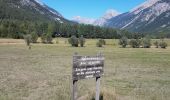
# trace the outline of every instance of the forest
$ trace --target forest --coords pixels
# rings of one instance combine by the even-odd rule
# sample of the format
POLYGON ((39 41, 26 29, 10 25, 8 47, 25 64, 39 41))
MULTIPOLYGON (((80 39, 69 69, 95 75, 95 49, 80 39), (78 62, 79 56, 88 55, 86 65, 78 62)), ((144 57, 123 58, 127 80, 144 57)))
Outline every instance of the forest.
POLYGON ((82 35, 86 38, 97 38, 110 39, 114 39, 112 38, 118 39, 123 36, 125 36, 129 38, 134 38, 135 35, 137 35, 144 38, 145 34, 136 33, 132 33, 125 30, 120 30, 111 28, 107 28, 98 26, 88 25, 72 23, 72 24, 65 23, 61 23, 49 21, 45 22, 35 21, 31 21, 23 20, 25 21, 5 19, 3 21, 1 18, 0 23, 0 37, 3 38, 11 38, 18 39, 23 38, 23 35, 28 34, 35 33, 39 36, 40 36, 45 33, 46 34, 50 34, 54 37, 65 37, 67 38, 72 36, 73 35, 79 37, 82 35))

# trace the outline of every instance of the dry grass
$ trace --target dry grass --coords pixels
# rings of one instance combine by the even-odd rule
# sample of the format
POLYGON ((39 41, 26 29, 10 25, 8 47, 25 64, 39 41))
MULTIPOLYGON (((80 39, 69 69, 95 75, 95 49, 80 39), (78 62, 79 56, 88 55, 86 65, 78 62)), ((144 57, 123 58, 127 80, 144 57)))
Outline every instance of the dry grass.
MULTIPOLYGON (((33 44, 31 51, 26 47, 23 40, 11 40, 14 41, 21 41, 18 43, 8 45, 4 43, 4 41, 12 41, 10 40, 0 39, 0 43, 3 42, 0 46, 0 100, 71 100, 71 83, 72 55, 76 52, 82 55, 94 55, 100 52, 104 53, 106 59, 105 62, 105 74, 102 78, 101 83, 101 88, 104 100, 165 100, 169 100, 170 88, 170 46, 166 49, 155 48, 153 47, 148 49, 140 48, 136 49, 130 48, 120 48, 117 44, 117 40, 106 40, 107 45, 102 48, 96 48, 96 40, 86 40, 86 47, 80 48, 74 48, 67 44, 67 39, 57 38, 58 44, 33 44)), ((79 97, 87 97, 91 98, 94 93, 95 87, 95 79, 88 79, 84 80, 78 81, 78 92, 79 97)), ((170 44, 170 40, 165 40, 169 42, 170 44)))

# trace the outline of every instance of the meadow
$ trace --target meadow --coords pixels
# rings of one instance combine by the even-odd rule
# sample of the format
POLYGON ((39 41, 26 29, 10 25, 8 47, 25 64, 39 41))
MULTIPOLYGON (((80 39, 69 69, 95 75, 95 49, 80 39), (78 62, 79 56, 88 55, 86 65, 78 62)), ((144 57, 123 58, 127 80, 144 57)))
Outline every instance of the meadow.
MULTIPOLYGON (((85 47, 72 47, 68 44, 67 39, 63 38, 59 38, 54 40, 54 44, 43 44, 39 43, 35 44, 31 44, 32 46, 31 50, 25 45, 24 40, 0 39, 0 100, 71 100, 71 85, 72 81, 71 77, 72 73, 72 57, 75 52, 81 55, 95 55, 99 52, 103 53, 105 57, 104 75, 101 79, 101 92, 104 96, 104 100, 169 100, 170 96, 170 40, 167 39, 166 41, 169 47, 166 49, 156 48, 153 46, 150 48, 121 48, 118 44, 118 40, 110 39, 106 40, 106 44, 103 48, 96 47, 96 39, 90 39, 86 40, 85 47)), ((95 91, 95 79, 79 80, 78 83, 78 94, 79 100, 89 100, 93 95, 95 91)))

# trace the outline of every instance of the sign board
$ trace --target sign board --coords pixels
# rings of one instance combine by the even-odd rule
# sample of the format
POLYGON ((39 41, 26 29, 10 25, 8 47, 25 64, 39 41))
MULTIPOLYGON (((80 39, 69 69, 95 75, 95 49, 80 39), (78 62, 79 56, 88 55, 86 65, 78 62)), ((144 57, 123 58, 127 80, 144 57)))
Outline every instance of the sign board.
POLYGON ((84 79, 97 77, 101 77, 103 75, 104 71, 104 59, 103 55, 91 56, 82 56, 76 55, 74 56, 73 57, 73 73, 72 71, 73 80, 79 80, 84 79))

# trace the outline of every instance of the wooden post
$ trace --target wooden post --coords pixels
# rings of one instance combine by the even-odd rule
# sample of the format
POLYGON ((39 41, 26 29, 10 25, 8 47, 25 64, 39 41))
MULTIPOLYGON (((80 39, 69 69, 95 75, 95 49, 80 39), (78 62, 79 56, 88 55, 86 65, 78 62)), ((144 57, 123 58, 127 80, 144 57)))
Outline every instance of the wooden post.
MULTIPOLYGON (((96 96, 95 100, 99 100, 100 98, 100 77, 96 77, 96 96)), ((100 51, 97 55, 99 57, 103 56, 102 55, 100 51)))
MULTIPOLYGON (((78 95, 77 90, 77 84, 78 80, 76 80, 72 79, 73 83, 72 81, 73 86, 71 87, 73 87, 72 92, 72 100, 77 100, 78 95)), ((73 64, 77 61, 76 56, 77 54, 78 56, 78 53, 74 53, 73 60, 73 64)))
POLYGON ((96 77, 96 96, 95 100, 99 100, 100 94, 100 77, 96 77))
POLYGON ((77 80, 73 80, 73 87, 72 96, 72 100, 77 100, 78 93, 77 92, 77 80))

